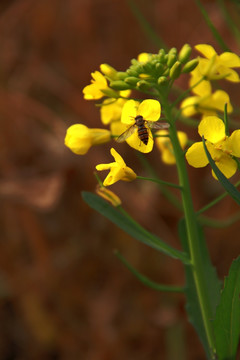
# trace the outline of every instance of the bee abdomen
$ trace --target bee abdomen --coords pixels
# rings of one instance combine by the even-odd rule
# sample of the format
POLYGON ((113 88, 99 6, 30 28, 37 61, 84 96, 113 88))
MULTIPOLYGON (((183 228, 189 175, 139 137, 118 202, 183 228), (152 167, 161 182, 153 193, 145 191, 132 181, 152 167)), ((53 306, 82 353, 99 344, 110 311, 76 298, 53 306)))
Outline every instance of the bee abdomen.
POLYGON ((147 128, 144 126, 142 126, 138 128, 138 135, 140 140, 146 145, 148 144, 149 135, 148 132, 147 128))

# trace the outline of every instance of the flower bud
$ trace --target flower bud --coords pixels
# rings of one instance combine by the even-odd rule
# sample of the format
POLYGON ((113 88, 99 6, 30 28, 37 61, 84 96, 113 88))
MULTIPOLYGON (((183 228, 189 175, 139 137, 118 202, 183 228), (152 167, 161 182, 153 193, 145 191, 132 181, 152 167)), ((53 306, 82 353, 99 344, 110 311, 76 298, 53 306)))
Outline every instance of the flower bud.
POLYGON ((117 78, 117 70, 116 70, 111 66, 107 64, 101 64, 100 67, 101 72, 112 80, 116 80, 117 78))
POLYGON ((126 77, 124 81, 128 84, 129 84, 133 86, 135 86, 139 80, 139 78, 135 77, 126 77))
POLYGON ((169 54, 168 56, 167 65, 170 69, 176 61, 177 59, 177 58, 176 54, 169 54))
POLYGON ((181 49, 178 56, 179 61, 183 64, 185 64, 189 59, 192 49, 190 45, 189 44, 185 44, 181 49))
POLYGON ((129 75, 127 76, 132 76, 137 77, 138 76, 138 72, 132 69, 129 69, 125 72, 129 75))
POLYGON ((189 61, 184 65, 184 66, 182 70, 183 73, 188 73, 194 70, 197 66, 199 61, 197 60, 199 59, 194 59, 189 61))
POLYGON ((115 90, 126 90, 130 88, 132 86, 130 86, 125 82, 121 80, 115 80, 117 81, 113 81, 110 83, 110 87, 114 89, 115 90))
POLYGON ((163 86, 168 84, 168 79, 164 76, 160 76, 158 79, 158 85, 163 86))
POLYGON ((159 76, 163 73, 164 69, 164 66, 160 63, 158 62, 155 66, 155 68, 159 76))
POLYGON ((176 79, 180 76, 181 72, 182 65, 180 61, 176 61, 172 67, 171 67, 169 75, 171 79, 176 79))
POLYGON ((108 201, 114 206, 116 207, 121 205, 121 201, 120 199, 115 193, 103 186, 97 186, 96 191, 96 193, 104 199, 108 201))
POLYGON ((162 63, 166 62, 164 60, 166 54, 164 49, 160 49, 158 54, 159 58, 159 61, 162 63))
POLYGON ((148 82, 144 80, 140 80, 139 82, 138 80, 137 87, 138 89, 143 91, 148 90, 151 86, 152 85, 148 82))
POLYGON ((129 75, 125 72, 122 72, 121 71, 117 72, 117 79, 119 80, 123 80, 129 75))

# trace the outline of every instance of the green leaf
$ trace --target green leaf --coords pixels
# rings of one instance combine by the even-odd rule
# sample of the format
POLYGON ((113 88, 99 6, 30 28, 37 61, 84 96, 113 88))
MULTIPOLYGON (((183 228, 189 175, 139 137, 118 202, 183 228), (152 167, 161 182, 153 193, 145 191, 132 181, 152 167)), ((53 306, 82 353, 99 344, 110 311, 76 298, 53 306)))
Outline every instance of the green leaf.
POLYGON ((222 292, 219 306, 217 307, 216 314, 213 325, 214 325, 215 336, 216 340, 216 347, 219 360, 233 360, 236 358, 236 354, 240 335, 240 256, 235 260, 234 260, 231 266, 228 277, 225 279, 224 288, 222 292))
POLYGON ((150 233, 142 227, 124 211, 121 207, 115 208, 109 204, 104 200, 98 196, 94 194, 87 192, 82 192, 83 199, 89 206, 97 211, 103 215, 123 230, 134 238, 143 243, 173 258, 181 260, 184 263, 189 263, 188 258, 185 253, 173 248, 160 239, 156 236, 150 233))
POLYGON ((205 140, 203 136, 202 138, 204 149, 210 164, 215 174, 219 181, 232 198, 240 205, 240 193, 233 184, 229 182, 229 181, 225 176, 219 169, 216 165, 209 152, 205 143, 205 140))
MULTIPOLYGON (((198 334, 209 357, 210 357, 210 353, 208 347, 208 343, 202 318, 201 314, 201 310, 193 276, 192 268, 188 265, 185 266, 186 280, 186 286, 185 290, 187 301, 186 309, 189 317, 189 320, 195 328, 198 334)), ((215 314, 216 308, 219 302, 220 294, 221 284, 217 276, 216 269, 212 266, 202 229, 199 224, 199 229, 198 234, 199 238, 198 240, 201 245, 200 252, 201 250, 201 256, 204 272, 205 282, 207 283, 208 293, 209 298, 211 306, 212 320, 215 314)), ((183 218, 179 223, 179 235, 182 243, 183 249, 189 253, 185 220, 183 218)))
POLYGON ((184 290, 182 287, 176 286, 171 286, 160 284, 157 283, 150 280, 150 279, 143 275, 138 272, 133 266, 129 264, 125 258, 124 258, 116 249, 115 254, 118 258, 128 269, 132 274, 136 276, 138 280, 139 280, 145 285, 153 289, 158 291, 171 292, 184 292, 184 290))

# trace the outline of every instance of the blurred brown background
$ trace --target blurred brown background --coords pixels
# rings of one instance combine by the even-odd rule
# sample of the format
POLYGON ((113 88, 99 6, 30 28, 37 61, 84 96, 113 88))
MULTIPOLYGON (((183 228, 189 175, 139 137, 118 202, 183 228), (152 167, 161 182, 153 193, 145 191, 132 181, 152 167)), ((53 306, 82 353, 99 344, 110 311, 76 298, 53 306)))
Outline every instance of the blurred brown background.
MULTIPOLYGON (((96 164, 112 161, 108 144, 98 148, 92 148, 86 156, 76 156, 63 146, 66 127, 79 122, 91 127, 101 127, 99 111, 92 102, 83 100, 82 88, 90 82, 90 73, 106 62, 121 71, 129 66, 130 59, 143 51, 158 51, 157 47, 147 38, 126 1, 96 0, 11 0, 0 0, 0 119, 1 123, 0 142, 0 197, 0 360, 35 360, 70 359, 99 360, 204 359, 204 354, 195 332, 186 320, 184 297, 178 294, 159 293, 147 288, 131 275, 115 257, 113 251, 116 247, 140 271, 159 283, 183 285, 184 277, 182 265, 139 244, 85 205, 81 198, 81 190, 94 191, 96 183, 93 173, 96 164)), ((156 31, 168 46, 180 48, 186 42, 192 45, 201 42, 216 45, 194 1, 135 0, 139 7, 156 31)), ((117 184, 112 188, 122 197, 124 207, 147 228, 162 237, 170 244, 180 249, 176 227, 180 214, 159 192, 158 187, 140 182, 117 184)), ((239 254, 239 223, 227 229, 206 229, 211 256, 221 278, 227 274, 232 258, 239 254)), ((189 169, 194 199, 197 210, 222 191, 212 178, 209 168, 200 170, 189 169)), ((213 21, 231 48, 236 51, 236 43, 227 30, 216 1, 203 1, 213 21)), ((175 168, 162 165, 156 149, 148 158, 165 180, 177 181, 175 168)), ((209 216, 221 219, 239 210, 232 200, 226 199, 209 212, 209 216)), ((139 161, 132 155, 132 151, 124 143, 119 151, 139 175, 144 174, 139 161)))

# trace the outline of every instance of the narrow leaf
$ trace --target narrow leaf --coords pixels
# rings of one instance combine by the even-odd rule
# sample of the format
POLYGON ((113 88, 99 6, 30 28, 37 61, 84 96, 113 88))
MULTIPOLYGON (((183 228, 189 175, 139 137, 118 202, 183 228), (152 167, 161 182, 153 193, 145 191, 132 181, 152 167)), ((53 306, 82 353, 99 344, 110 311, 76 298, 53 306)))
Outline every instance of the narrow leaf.
MULTIPOLYGON (((194 280, 192 269, 190 266, 185 266, 186 280, 186 286, 185 290, 187 301, 186 310, 188 314, 189 320, 192 324, 196 330, 198 334, 209 357, 210 357, 210 352, 208 347, 208 343, 201 313, 201 310, 194 280)), ((212 318, 213 319, 215 314, 216 308, 219 302, 220 294, 220 282, 217 276, 216 270, 212 265, 209 256, 202 228, 201 228, 199 224, 199 229, 198 233, 199 239, 196 239, 201 245, 200 249, 202 262, 203 264, 205 281, 206 281, 208 290, 208 294, 211 306, 212 318)), ((189 251, 187 237, 186 226, 185 221, 183 218, 179 223, 179 235, 182 243, 183 249, 187 252, 189 251)))
POLYGON ((119 252, 120 251, 115 251, 115 254, 122 263, 127 267, 130 272, 134 275, 145 285, 153 289, 158 291, 171 292, 182 292, 185 290, 181 287, 175 286, 170 286, 156 283, 145 276, 141 274, 131 265, 127 261, 119 252))
POLYGON ((133 219, 119 206, 119 210, 113 207, 97 195, 87 192, 82 192, 83 199, 90 207, 94 209, 107 218, 123 230, 134 238, 143 243, 173 258, 181 260, 184 263, 188 263, 189 261, 186 255, 180 251, 173 248, 160 239, 156 236, 150 233, 142 227, 133 219))
POLYGON ((210 164, 215 174, 219 181, 232 198, 240 205, 240 193, 233 184, 229 182, 229 181, 225 176, 219 169, 216 165, 209 152, 205 143, 205 140, 203 136, 202 138, 204 149, 210 164))
POLYGON ((195 0, 196 3, 199 8, 206 23, 213 35, 216 40, 220 46, 223 51, 230 51, 228 47, 224 41, 220 34, 216 28, 213 24, 207 12, 203 6, 200 0, 195 0))
POLYGON ((216 314, 214 321, 214 328, 216 340, 216 347, 219 360, 233 360, 236 358, 236 354, 240 335, 240 256, 235 260, 234 260, 231 266, 228 277, 225 279, 224 288, 222 292, 219 306, 217 307, 216 314))

